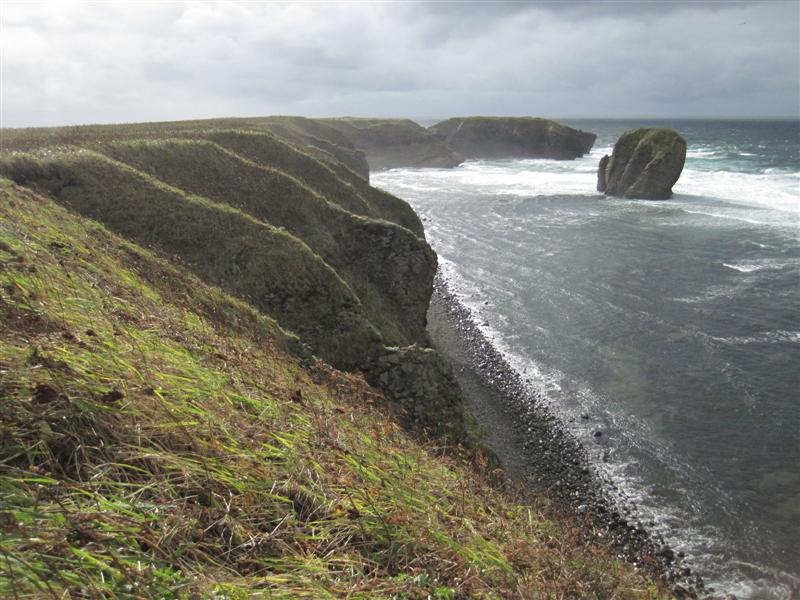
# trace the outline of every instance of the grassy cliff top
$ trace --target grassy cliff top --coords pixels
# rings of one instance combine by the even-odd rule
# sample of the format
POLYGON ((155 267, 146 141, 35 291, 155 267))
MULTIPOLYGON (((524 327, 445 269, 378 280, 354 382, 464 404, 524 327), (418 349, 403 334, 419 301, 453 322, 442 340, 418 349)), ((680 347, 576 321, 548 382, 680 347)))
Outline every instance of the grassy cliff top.
POLYGON ((361 378, 288 353, 298 342, 264 313, 195 277, 185 268, 24 187, 0 179, 0 437, 0 595, 5 597, 144 598, 660 598, 666 595, 600 548, 583 543, 576 523, 560 518, 545 504, 525 503, 511 490, 493 485, 480 457, 420 442, 401 429, 387 400, 361 378))
POLYGON ((370 176, 363 154, 354 148, 351 142, 338 131, 314 120, 301 117, 250 117, 246 118, 225 118, 179 121, 114 124, 100 124, 71 126, 3 129, 0 138, 0 151, 28 151, 46 146, 63 145, 73 145, 123 139, 148 139, 196 134, 227 129, 247 130, 257 132, 271 131, 278 135, 284 141, 302 148, 318 159, 366 179, 370 176))

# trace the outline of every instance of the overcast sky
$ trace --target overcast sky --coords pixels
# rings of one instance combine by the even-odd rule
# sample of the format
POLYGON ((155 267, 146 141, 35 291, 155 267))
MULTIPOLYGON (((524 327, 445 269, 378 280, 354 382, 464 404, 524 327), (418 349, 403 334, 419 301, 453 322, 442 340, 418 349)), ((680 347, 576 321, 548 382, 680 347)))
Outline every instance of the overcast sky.
POLYGON ((424 118, 479 114, 561 117, 788 116, 800 114, 800 0, 733 2, 632 2, 566 1, 559 2, 281 3, 43 3, 0 0, 2 15, 2 123, 5 127, 286 114, 314 116, 405 116, 424 118))

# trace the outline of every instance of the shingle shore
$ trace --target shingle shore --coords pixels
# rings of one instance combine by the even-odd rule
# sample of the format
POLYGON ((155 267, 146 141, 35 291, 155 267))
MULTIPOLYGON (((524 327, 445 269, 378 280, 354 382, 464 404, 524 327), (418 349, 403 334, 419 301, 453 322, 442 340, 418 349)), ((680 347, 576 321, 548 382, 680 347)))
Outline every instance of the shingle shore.
POLYGON ((659 536, 651 535, 643 524, 623 515, 594 473, 585 449, 546 405, 543 400, 510 365, 479 328, 473 314, 449 288, 439 272, 434 281, 434 291, 428 314, 428 329, 435 347, 452 365, 471 412, 508 474, 534 493, 543 493, 580 518, 586 536, 604 544, 610 545, 619 556, 648 572, 652 577, 665 579, 679 598, 695 598, 705 590, 701 579, 659 536))

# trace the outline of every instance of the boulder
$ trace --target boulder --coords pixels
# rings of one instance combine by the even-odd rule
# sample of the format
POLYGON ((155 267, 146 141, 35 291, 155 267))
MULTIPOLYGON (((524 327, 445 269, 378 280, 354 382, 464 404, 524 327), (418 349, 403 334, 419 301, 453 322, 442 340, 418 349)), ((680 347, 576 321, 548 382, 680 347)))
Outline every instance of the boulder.
POLYGON ((548 119, 529 117, 469 117, 465 118, 451 118, 431 126, 429 130, 444 137, 448 146, 463 157, 479 159, 522 158, 574 159, 588 153, 596 138, 595 134, 575 129, 548 119))
POLYGON ((611 156, 606 155, 601 159, 598 170, 597 190, 608 195, 627 198, 662 200, 670 198, 672 194, 672 187, 677 181, 682 171, 686 155, 686 141, 674 130, 662 128, 639 128, 625 132, 616 142, 611 156))

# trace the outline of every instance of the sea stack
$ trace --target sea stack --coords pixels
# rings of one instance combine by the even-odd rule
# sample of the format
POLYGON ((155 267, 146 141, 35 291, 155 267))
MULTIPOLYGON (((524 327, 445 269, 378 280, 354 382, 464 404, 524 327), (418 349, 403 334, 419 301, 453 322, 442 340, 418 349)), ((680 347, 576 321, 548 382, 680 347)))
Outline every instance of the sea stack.
POLYGON ((627 198, 662 200, 670 198, 672 194, 672 187, 677 181, 684 166, 687 145, 683 137, 672 129, 658 128, 640 128, 626 131, 616 142, 611 156, 605 155, 599 162, 597 190, 609 195, 627 198))

